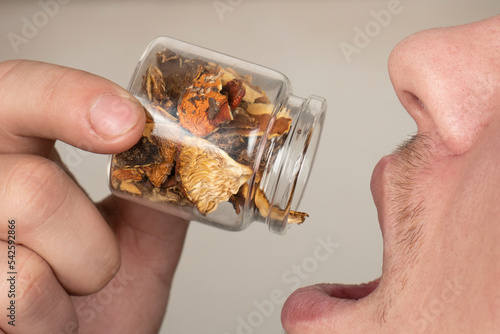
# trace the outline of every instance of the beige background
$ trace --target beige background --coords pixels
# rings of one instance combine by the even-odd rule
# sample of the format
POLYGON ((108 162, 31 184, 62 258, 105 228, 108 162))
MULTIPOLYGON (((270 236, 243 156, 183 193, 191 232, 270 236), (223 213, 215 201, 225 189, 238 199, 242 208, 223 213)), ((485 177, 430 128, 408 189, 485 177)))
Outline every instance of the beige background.
MULTIPOLYGON (((280 319, 281 299, 276 304, 262 303, 273 294, 289 295, 295 286, 324 282, 360 283, 372 280, 381 274, 382 242, 369 186, 372 169, 380 158, 415 131, 415 126, 396 99, 387 75, 387 59, 392 48, 405 36, 425 28, 466 23, 500 13, 500 3, 496 0, 401 0, 398 9, 382 26, 376 22, 372 13, 397 4, 398 0, 342 1, 254 1, 250 0, 160 1, 70 1, 60 7, 17 52, 6 37, 11 32, 22 35, 23 16, 31 22, 42 8, 38 1, 0 0, 0 60, 15 58, 35 59, 78 68, 103 76, 125 87, 145 46, 156 36, 167 35, 240 57, 281 71, 291 79, 296 95, 305 97, 313 93, 325 97, 329 104, 324 134, 317 160, 301 208, 311 214, 306 224, 293 229, 284 237, 270 234, 265 226, 254 226, 243 232, 230 233, 195 223, 191 225, 185 249, 175 282, 162 333, 256 334, 281 333, 280 319), (342 43, 354 45, 356 30, 371 28, 372 38, 348 61, 341 51, 342 43), (315 251, 321 244, 317 238, 330 239, 338 245, 333 253, 319 257, 315 251), (226 3, 226 10, 220 17, 213 3, 226 3), (258 305, 266 304, 268 308, 260 311, 258 305)), ((92 197, 97 200, 107 196, 106 158, 59 145, 61 152, 92 197)))

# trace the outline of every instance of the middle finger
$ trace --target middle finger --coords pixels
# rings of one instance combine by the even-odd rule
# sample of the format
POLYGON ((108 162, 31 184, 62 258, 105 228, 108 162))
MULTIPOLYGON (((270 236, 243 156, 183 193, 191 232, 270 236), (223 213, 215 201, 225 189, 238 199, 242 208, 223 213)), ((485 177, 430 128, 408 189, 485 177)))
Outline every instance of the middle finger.
MULTIPOLYGON (((120 261, 119 250, 115 236, 95 206, 74 182, 54 163, 44 157, 29 155, 13 155, 3 155, 0 161, 0 222, 6 222, 14 217, 18 223, 17 242, 28 247, 44 258, 50 265, 61 284, 70 292, 76 294, 88 294, 96 291, 104 286, 118 270, 120 261)), ((8 231, 6 224, 0 223, 0 239, 7 240, 8 231)))

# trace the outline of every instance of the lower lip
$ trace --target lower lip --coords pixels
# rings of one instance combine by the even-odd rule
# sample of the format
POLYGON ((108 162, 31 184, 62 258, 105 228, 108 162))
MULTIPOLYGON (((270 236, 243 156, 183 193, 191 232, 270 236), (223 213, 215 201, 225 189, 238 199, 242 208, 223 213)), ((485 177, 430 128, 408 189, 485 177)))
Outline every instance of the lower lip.
POLYGON ((358 285, 328 284, 320 284, 300 289, 290 296, 283 308, 282 313, 282 320, 284 324, 288 324, 292 326, 298 323, 309 323, 326 319, 333 320, 338 317, 341 318, 349 312, 356 303, 373 292, 379 286, 380 278, 369 283, 358 285))
POLYGON ((331 288, 327 288, 326 285, 316 285, 297 290, 288 298, 282 309, 281 318, 283 324, 285 328, 295 328, 299 324, 306 324, 331 318, 332 315, 338 316, 343 313, 342 311, 355 301, 347 299, 340 299, 331 297, 331 288))

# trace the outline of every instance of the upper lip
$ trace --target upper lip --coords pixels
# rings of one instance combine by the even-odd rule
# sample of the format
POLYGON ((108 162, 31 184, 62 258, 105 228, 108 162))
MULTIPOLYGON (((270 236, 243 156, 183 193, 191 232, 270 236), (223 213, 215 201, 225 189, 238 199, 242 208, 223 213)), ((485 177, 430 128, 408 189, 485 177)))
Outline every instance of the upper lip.
POLYGON ((393 155, 389 155, 384 157, 378 162, 373 171, 370 186, 374 202, 377 209, 378 215, 378 219, 383 237, 387 236, 387 228, 386 224, 387 220, 387 208, 384 199, 387 198, 386 190, 386 180, 389 176, 388 175, 388 171, 390 164, 394 157, 393 155))

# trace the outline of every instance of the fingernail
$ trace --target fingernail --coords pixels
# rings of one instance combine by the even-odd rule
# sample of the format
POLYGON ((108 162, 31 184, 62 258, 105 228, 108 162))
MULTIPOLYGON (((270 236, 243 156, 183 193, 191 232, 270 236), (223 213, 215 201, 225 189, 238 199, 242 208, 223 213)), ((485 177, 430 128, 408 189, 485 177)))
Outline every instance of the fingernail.
POLYGON ((142 110, 139 104, 125 97, 119 96, 120 95, 107 94, 100 97, 91 109, 90 114, 90 122, 97 133, 104 138, 109 139, 120 136, 126 133, 136 125, 140 117, 139 110, 142 110))

